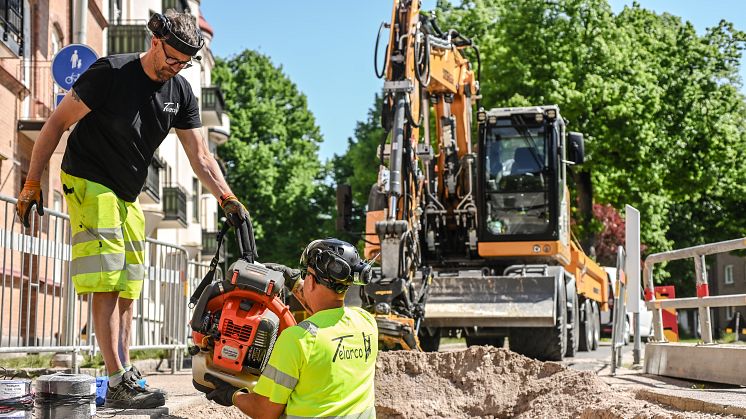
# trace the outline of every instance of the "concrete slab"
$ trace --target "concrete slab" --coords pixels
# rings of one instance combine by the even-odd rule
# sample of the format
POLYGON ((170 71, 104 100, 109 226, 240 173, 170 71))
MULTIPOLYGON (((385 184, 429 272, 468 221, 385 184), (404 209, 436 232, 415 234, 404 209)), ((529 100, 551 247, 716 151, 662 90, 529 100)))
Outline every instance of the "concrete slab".
POLYGON ((149 409, 118 409, 98 408, 96 409, 97 417, 101 418, 116 417, 125 417, 128 419, 157 419, 169 414, 169 410, 166 406, 161 408, 149 409))
POLYGON ((648 343, 645 348, 645 373, 701 381, 739 385, 746 385, 746 345, 703 345, 679 343, 648 343))

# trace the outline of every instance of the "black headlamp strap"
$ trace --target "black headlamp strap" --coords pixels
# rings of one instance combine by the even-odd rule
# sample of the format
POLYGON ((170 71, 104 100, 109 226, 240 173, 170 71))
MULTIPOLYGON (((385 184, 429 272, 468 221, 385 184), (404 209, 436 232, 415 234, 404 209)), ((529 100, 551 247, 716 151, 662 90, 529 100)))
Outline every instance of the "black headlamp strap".
POLYGON ((196 30, 198 41, 197 45, 193 45, 180 38, 172 31, 173 23, 169 17, 158 13, 155 13, 151 18, 147 25, 155 37, 165 41, 170 46, 182 53, 193 57, 200 60, 200 57, 194 57, 204 45, 205 43, 204 39, 199 29, 196 30))
POLYGON ((195 56, 204 45, 204 39, 199 35, 199 45, 192 45, 183 40, 176 35, 172 31, 163 38, 167 44, 182 53, 191 56, 195 56))

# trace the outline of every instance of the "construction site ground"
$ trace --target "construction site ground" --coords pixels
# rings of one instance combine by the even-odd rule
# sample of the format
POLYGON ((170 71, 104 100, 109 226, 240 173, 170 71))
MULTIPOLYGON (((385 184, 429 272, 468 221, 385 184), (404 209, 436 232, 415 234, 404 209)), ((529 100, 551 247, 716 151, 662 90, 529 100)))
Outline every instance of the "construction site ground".
MULTIPOLYGON (((561 363, 535 361, 501 348, 485 347, 466 348, 461 342, 442 345, 440 353, 384 352, 379 355, 376 380, 376 409, 379 418, 571 418, 717 418, 746 417, 746 388, 694 382, 643 374, 641 368, 633 366, 631 345, 624 348, 622 366, 613 377, 610 373, 610 346, 603 343, 597 352, 580 354, 561 363)), ((99 410, 99 417, 124 416, 134 419, 147 418, 179 419, 184 418, 245 418, 237 409, 223 407, 209 401, 191 386, 191 370, 184 370, 173 375, 167 372, 150 372, 147 378, 150 385, 168 391, 166 407, 149 411, 119 411, 99 410)))

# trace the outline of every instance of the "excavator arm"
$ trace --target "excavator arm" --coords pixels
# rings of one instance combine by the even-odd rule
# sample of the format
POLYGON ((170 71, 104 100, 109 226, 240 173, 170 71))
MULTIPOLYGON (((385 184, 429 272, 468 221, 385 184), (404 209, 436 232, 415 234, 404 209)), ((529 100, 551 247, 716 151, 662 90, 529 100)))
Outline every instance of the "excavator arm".
POLYGON ((421 236, 424 217, 435 216, 436 222, 464 224, 470 232, 469 242, 476 249, 476 209, 472 186, 475 160, 472 149, 471 132, 472 100, 477 97, 479 87, 470 63, 461 53, 464 48, 474 48, 472 41, 453 30, 442 32, 432 17, 421 13, 418 0, 394 0, 384 69, 378 74, 384 77, 382 123, 389 136, 379 151, 383 163, 379 169, 378 181, 371 191, 367 216, 365 257, 379 261, 380 270, 370 285, 366 286, 361 292, 364 305, 376 315, 383 346, 388 348, 419 349, 417 335, 422 320, 430 280, 428 267, 422 266, 421 246, 429 240, 421 236), (431 125, 431 113, 435 119, 431 125))

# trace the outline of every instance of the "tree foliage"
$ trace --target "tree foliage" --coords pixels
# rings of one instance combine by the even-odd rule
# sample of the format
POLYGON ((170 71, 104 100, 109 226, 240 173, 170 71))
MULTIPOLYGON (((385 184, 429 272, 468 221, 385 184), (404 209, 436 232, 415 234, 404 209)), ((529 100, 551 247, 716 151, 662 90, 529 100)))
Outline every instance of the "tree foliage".
POLYGON ((333 179, 339 184, 348 184, 352 187, 353 199, 353 216, 352 235, 347 237, 354 242, 361 239, 362 235, 354 233, 362 233, 365 229, 365 216, 364 212, 371 186, 376 182, 380 161, 380 157, 377 151, 379 145, 386 134, 380 124, 381 110, 382 101, 380 96, 376 95, 373 106, 368 112, 366 120, 357 122, 354 132, 354 137, 348 138, 348 147, 344 155, 335 155, 331 162, 333 173, 333 179))
MULTIPOLYGON (((442 29, 453 28, 474 39, 481 52, 482 107, 495 107, 558 104, 571 130, 585 133, 587 163, 573 170, 589 173, 595 202, 621 209, 627 203, 641 211, 642 239, 648 253, 722 240, 743 235, 746 230, 746 218, 741 214, 746 205, 746 167, 742 164, 746 150, 746 107, 737 70, 746 35, 725 21, 699 35, 691 24, 669 14, 658 14, 634 4, 615 15, 606 0, 513 1, 509 0, 465 0, 457 3, 439 0, 437 13, 442 29)), ((358 125, 355 139, 350 141, 348 154, 372 149, 380 139, 370 133, 378 124, 370 118, 358 125)), ((346 177, 358 182, 372 182, 374 154, 366 154, 367 158, 346 177)))
POLYGON ((322 136, 313 115, 309 110, 306 98, 279 68, 273 65, 268 57, 251 50, 247 50, 227 59, 218 59, 213 74, 214 83, 221 86, 231 121, 231 139, 219 148, 219 156, 225 163, 227 170, 226 178, 235 194, 247 207, 252 215, 260 260, 295 264, 304 246, 311 240, 325 235, 331 225, 329 210, 333 207, 330 188, 322 183, 325 171, 317 155, 322 136))

